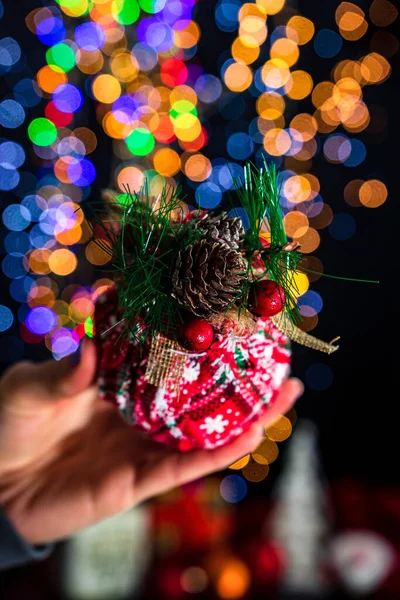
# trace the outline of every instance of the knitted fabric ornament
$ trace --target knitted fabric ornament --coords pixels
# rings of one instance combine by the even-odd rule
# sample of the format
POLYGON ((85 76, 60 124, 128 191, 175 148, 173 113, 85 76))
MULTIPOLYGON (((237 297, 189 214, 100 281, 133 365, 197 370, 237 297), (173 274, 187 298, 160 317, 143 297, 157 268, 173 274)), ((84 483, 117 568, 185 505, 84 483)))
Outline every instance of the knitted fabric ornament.
POLYGON ((253 333, 242 336, 217 334, 210 348, 204 353, 187 353, 179 389, 172 389, 167 381, 164 386, 157 387, 147 382, 145 376, 150 348, 149 342, 142 347, 134 338, 121 338, 123 327, 122 323, 113 327, 121 317, 116 290, 112 290, 98 299, 95 317, 96 335, 99 351, 99 388, 101 397, 118 405, 132 424, 150 435, 153 439, 173 446, 184 452, 199 447, 212 448, 226 444, 242 433, 258 418, 273 405, 282 383, 290 371, 290 351, 288 338, 281 333, 268 318, 259 318, 253 333))
POLYGON ((194 211, 185 216, 178 191, 165 187, 157 198, 151 197, 146 183, 139 193, 131 194, 127 204, 109 203, 108 210, 95 215, 94 231, 103 232, 103 237, 92 238, 104 252, 108 252, 116 275, 115 287, 99 298, 95 313, 96 338, 99 350, 99 384, 101 398, 117 405, 132 424, 156 440, 186 451, 195 448, 213 448, 228 443, 241 434, 275 403, 280 388, 290 369, 289 339, 330 354, 338 347, 315 339, 295 325, 301 318, 295 301, 299 295, 295 275, 299 271, 302 258, 296 241, 288 241, 283 224, 276 167, 265 164, 261 171, 250 165, 245 166, 245 181, 238 183, 236 191, 241 207, 249 217, 250 224, 246 230, 238 217, 222 212, 194 211), (268 242, 264 232, 267 224, 269 228, 268 242))

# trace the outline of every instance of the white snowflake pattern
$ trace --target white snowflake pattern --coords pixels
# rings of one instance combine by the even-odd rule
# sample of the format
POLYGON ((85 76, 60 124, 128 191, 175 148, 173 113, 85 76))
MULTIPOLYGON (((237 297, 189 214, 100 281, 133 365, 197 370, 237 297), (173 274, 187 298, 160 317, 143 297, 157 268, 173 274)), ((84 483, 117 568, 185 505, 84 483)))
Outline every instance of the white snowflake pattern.
POLYGON ((200 369, 201 365, 199 361, 196 359, 190 359, 189 364, 186 364, 183 376, 183 379, 187 382, 192 382, 197 380, 200 374, 200 369))
POLYGON ((223 414, 219 414, 215 417, 206 417, 204 423, 200 425, 200 429, 206 430, 206 435, 210 435, 214 433, 220 434, 224 432, 225 428, 229 423, 229 421, 223 418, 223 414))
POLYGON ((273 387, 276 388, 280 386, 285 378, 289 375, 290 369, 290 365, 287 363, 278 363, 275 365, 275 369, 272 370, 271 377, 273 387))

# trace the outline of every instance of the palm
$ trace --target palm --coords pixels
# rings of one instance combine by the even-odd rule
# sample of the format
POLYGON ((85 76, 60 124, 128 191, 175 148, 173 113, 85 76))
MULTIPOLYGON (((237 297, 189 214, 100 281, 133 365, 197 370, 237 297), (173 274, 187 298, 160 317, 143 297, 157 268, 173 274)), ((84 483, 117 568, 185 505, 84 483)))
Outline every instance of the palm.
MULTIPOLYGON (((63 364, 52 362, 40 365, 21 364, 10 371, 0 385, 0 423, 3 436, 0 445, 0 471, 2 482, 0 489, 0 502, 26 540, 37 543, 58 539, 118 512, 154 495, 228 465, 253 449, 259 439, 260 429, 253 428, 227 447, 213 451, 203 450, 182 454, 150 440, 125 422, 115 407, 98 400, 96 386, 92 385, 96 362, 94 345, 86 344, 79 366, 67 374, 63 364)), ((299 391, 294 381, 286 383, 285 403, 288 407, 294 400, 299 391)))

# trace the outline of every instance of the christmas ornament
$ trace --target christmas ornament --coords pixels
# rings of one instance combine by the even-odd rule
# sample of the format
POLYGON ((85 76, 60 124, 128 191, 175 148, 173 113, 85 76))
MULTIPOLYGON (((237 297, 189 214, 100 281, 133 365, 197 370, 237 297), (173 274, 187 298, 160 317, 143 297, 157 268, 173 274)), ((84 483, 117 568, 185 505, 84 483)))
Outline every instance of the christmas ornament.
POLYGON ((261 171, 250 165, 245 166, 245 180, 236 184, 237 202, 249 217, 249 227, 245 229, 240 219, 227 213, 197 210, 183 217, 179 192, 165 186, 157 199, 150 196, 147 184, 137 193, 127 191, 129 200, 124 206, 108 202, 113 218, 95 210, 93 231, 102 232, 104 237, 94 236, 93 241, 109 254, 117 273, 114 290, 99 299, 96 309, 95 320, 100 359, 100 393, 103 398, 117 404, 132 423, 155 439, 172 445, 183 451, 198 447, 212 448, 227 443, 242 433, 273 404, 290 369, 289 338, 330 354, 338 347, 321 341, 299 329, 301 317, 296 304, 298 293, 295 276, 302 266, 298 243, 288 241, 283 225, 276 168, 265 163, 261 171))
POLYGON ((197 318, 191 318, 181 325, 179 335, 182 346, 187 349, 197 352, 201 352, 206 350, 212 345, 214 334, 212 326, 205 320, 197 318))
POLYGON ((260 316, 271 317, 280 313, 285 305, 285 293, 282 286, 271 280, 262 280, 255 284, 254 285, 251 291, 251 307, 253 312, 260 316))

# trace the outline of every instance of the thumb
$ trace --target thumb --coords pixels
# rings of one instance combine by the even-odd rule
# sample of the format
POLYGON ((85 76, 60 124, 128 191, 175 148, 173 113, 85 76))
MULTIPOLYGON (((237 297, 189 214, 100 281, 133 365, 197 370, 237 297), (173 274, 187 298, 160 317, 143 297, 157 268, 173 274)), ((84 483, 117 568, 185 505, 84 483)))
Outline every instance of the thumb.
POLYGON ((79 361, 73 368, 68 360, 68 364, 59 366, 60 362, 53 361, 53 367, 56 372, 54 384, 56 394, 66 397, 78 394, 84 391, 94 383, 96 374, 97 364, 97 355, 96 346, 94 342, 88 338, 84 338, 81 344, 79 361))
POLYGON ((57 361, 52 359, 41 363, 24 363, 16 366, 14 375, 16 380, 17 387, 29 387, 31 397, 35 396, 36 400, 54 400, 58 398, 62 398, 71 397, 84 391, 94 383, 96 368, 96 347, 93 341, 85 338, 81 344, 79 362, 73 367, 71 357, 67 357, 57 361))

